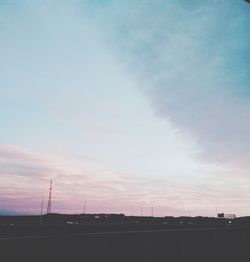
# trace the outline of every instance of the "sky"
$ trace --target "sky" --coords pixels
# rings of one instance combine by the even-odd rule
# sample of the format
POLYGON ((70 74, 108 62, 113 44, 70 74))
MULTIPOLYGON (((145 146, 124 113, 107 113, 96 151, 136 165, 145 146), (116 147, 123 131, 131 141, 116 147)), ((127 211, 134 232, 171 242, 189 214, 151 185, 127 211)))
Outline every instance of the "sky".
POLYGON ((152 205, 156 216, 216 216, 217 212, 234 213, 239 216, 250 216, 250 68, 249 64, 250 50, 250 5, 242 0, 213 0, 209 1, 181 0, 140 0, 82 0, 62 1, 0 0, 0 214, 39 214, 42 198, 46 209, 50 179, 53 179, 52 212, 71 213, 82 213, 85 204, 87 213, 123 213, 127 215, 151 215, 152 205))

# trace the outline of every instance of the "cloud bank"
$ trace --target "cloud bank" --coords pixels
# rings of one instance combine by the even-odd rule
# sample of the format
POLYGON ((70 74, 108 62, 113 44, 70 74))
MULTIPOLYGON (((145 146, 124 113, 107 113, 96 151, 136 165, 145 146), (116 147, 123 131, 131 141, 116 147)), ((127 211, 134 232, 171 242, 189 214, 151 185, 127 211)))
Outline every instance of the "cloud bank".
POLYGON ((126 1, 114 2, 100 7, 96 15, 109 29, 109 36, 118 52, 122 52, 126 54, 125 60, 137 78, 140 86, 144 89, 157 113, 166 119, 171 121, 182 131, 191 134, 203 150, 202 159, 209 162, 237 167, 249 167, 250 150, 249 143, 250 126, 249 121, 250 112, 249 85, 250 69, 248 59, 250 55, 249 22, 249 6, 243 1, 187 1, 158 1, 126 1))

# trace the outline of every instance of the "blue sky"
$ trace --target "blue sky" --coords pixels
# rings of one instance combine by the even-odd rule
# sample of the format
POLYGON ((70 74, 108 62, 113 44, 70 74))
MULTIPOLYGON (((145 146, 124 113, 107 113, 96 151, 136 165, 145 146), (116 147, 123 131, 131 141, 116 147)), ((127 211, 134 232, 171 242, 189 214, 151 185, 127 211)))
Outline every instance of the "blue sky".
POLYGON ((149 212, 153 204, 157 215, 215 215, 215 210, 234 212, 240 215, 248 215, 249 185, 249 117, 250 113, 249 94, 249 65, 248 58, 250 54, 249 21, 250 5, 243 1, 226 0, 216 1, 144 1, 0 1, 0 73, 0 161, 1 209, 5 211, 39 213, 40 199, 47 196, 49 180, 54 179, 54 212, 80 212, 83 201, 88 201, 89 212, 123 212, 127 214, 139 214, 142 206, 149 212))

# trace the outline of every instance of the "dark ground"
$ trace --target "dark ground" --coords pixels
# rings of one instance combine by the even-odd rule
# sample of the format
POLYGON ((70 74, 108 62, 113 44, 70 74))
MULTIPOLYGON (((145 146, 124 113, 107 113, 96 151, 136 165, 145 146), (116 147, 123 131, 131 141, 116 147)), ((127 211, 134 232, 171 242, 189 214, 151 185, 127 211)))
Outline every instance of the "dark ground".
POLYGON ((89 262, 100 261, 118 262, 137 261, 149 262, 166 261, 172 262, 179 261, 197 261, 201 262, 224 261, 250 262, 250 227, 246 221, 239 220, 229 224, 226 220, 222 223, 221 221, 208 223, 197 223, 182 220, 176 220, 183 223, 168 223, 170 224, 137 222, 133 223, 103 222, 95 223, 69 224, 52 225, 51 223, 41 225, 37 225, 30 223, 23 225, 6 224, 0 228, 0 261, 6 262, 11 261, 85 261, 89 262))

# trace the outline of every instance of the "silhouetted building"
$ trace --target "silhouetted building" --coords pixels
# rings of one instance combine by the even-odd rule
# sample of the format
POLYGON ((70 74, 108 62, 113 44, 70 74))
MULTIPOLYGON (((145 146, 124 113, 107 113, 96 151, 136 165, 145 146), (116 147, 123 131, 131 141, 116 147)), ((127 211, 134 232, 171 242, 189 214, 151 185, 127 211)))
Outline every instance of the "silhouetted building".
POLYGON ((236 215, 234 214, 229 214, 219 213, 217 214, 218 218, 229 219, 235 219, 236 217, 236 215))

